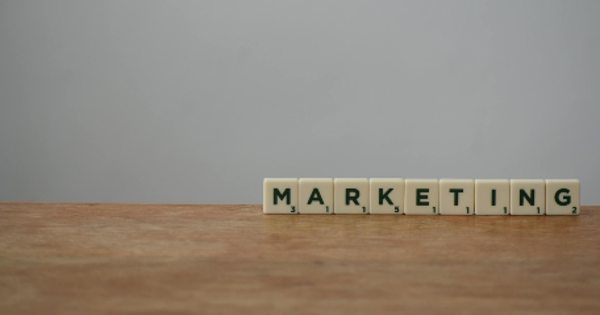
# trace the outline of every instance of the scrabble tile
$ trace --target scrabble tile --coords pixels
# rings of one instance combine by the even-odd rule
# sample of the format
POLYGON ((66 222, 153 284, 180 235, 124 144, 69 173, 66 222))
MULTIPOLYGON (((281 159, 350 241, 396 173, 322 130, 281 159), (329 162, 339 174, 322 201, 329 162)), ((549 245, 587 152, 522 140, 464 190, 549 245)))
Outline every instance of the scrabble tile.
POLYGON ((474 182, 470 179, 441 179, 439 182, 439 211, 441 215, 474 215, 474 182))
POLYGON ((578 215, 580 212, 580 181, 575 179, 570 180, 546 180, 546 215, 578 215))
POLYGON ((404 208, 405 214, 410 215, 416 214, 419 215, 436 215, 439 213, 438 202, 439 181, 436 179, 407 179, 405 182, 405 204, 404 208))
POLYGON ((336 178, 334 181, 334 214, 369 214, 369 181, 365 178, 336 178))
POLYGON ((333 179, 329 178, 299 178, 299 210, 300 214, 333 214, 333 205, 334 199, 333 188, 334 186, 333 179))
POLYGON ((263 205, 263 212, 266 214, 298 214, 298 180, 295 178, 264 178, 263 205))
POLYGON ((511 193, 510 198, 511 202, 510 211, 511 215, 545 215, 545 180, 510 180, 511 188, 511 193))
POLYGON ((370 178, 370 214, 403 214, 404 200, 404 180, 400 178, 370 178))
POLYGON ((506 179, 479 180, 475 180, 475 215, 510 215, 510 182, 506 179))

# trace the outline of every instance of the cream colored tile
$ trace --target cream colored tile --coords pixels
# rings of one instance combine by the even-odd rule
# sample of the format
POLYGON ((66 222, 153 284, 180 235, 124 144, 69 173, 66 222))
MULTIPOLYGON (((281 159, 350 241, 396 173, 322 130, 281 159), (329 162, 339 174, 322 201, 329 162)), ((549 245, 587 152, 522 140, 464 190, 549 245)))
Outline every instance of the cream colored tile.
POLYGON ((510 215, 510 181, 506 179, 497 179, 483 180, 477 179, 475 182, 475 211, 476 215, 510 215))
POLYGON ((333 179, 329 178, 299 178, 299 210, 300 214, 333 214, 334 195, 333 192, 333 179))
POLYGON ((334 181, 334 209, 335 214, 369 214, 369 181, 365 178, 336 178, 334 181))
POLYGON ((439 181, 436 179, 405 179, 405 205, 404 210, 406 215, 411 215, 415 214, 420 215, 437 215, 439 212, 438 201, 439 181))
POLYGON ((530 180, 524 179, 522 180, 511 180, 511 197, 510 195, 511 205, 510 210, 512 215, 545 215, 545 180, 530 180))
POLYGON ((370 214, 403 214, 404 200, 404 180, 400 178, 370 178, 370 214))
POLYGON ((474 215, 474 181, 470 179, 441 179, 439 183, 440 190, 439 192, 439 196, 440 215, 474 215))
POLYGON ((295 178, 264 178, 263 205, 263 212, 266 214, 298 214, 298 180, 295 178))
POLYGON ((579 215, 580 211, 580 181, 575 179, 551 179, 546 181, 546 215, 579 215))

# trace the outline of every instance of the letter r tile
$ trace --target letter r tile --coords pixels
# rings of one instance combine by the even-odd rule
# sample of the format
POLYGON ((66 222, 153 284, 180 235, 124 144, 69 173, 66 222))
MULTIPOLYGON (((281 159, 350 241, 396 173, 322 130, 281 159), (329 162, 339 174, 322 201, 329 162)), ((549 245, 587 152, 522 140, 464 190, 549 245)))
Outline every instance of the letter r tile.
POLYGON ((336 178, 334 181, 334 214, 369 214, 369 180, 366 178, 336 178))

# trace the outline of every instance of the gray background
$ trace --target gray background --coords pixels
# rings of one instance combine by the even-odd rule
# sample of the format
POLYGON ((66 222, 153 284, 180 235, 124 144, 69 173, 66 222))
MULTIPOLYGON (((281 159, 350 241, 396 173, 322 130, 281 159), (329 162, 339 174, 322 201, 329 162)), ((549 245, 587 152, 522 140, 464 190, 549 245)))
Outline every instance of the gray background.
POLYGON ((405 177, 514 178, 578 178, 582 180, 582 204, 600 204, 600 1, 208 1, 190 2, 156 1, 0 1, 0 201, 198 203, 261 203, 263 177, 405 177))

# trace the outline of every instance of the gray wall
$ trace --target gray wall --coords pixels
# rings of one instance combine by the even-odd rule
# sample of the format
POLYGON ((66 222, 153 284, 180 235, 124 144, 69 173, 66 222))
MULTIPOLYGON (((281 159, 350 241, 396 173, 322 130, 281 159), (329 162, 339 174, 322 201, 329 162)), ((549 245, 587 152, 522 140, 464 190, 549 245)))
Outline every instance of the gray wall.
POLYGON ((84 202, 261 203, 263 177, 439 177, 480 178, 578 178, 582 180, 582 203, 600 205, 600 1, 207 1, 193 2, 151 1, 0 1, 0 201, 84 202))

